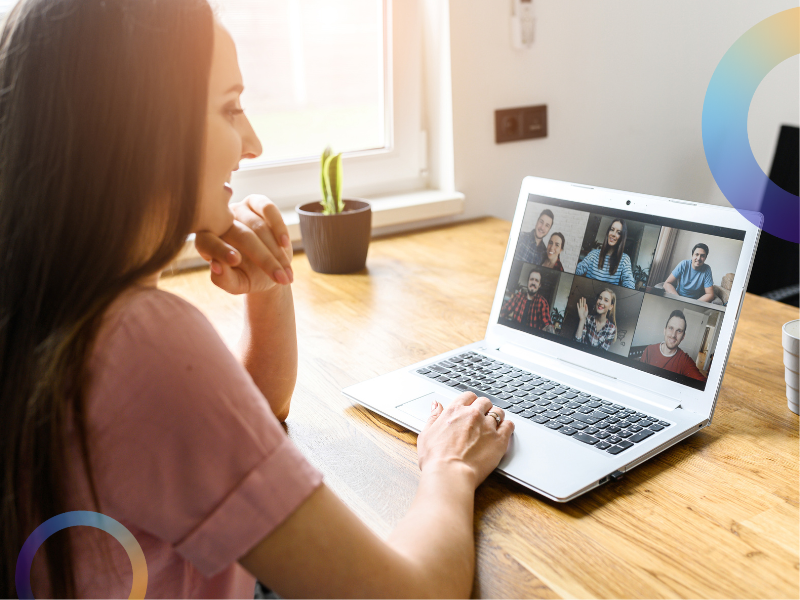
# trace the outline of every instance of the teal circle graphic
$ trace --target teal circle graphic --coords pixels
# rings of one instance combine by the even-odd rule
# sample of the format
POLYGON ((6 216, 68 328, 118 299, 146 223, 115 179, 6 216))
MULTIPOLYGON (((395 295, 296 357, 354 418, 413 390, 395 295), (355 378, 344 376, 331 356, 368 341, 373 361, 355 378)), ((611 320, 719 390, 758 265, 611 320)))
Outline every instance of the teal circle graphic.
POLYGON ((128 529, 114 519, 100 513, 88 511, 71 511, 52 517, 37 527, 25 541, 18 557, 15 573, 15 581, 17 593, 20 599, 34 599, 30 581, 30 571, 35 554, 45 540, 60 530, 76 526, 91 526, 102 530, 112 535, 125 549, 131 561, 133 573, 133 583, 129 598, 144 598, 147 586, 147 569, 144 554, 138 542, 128 529))
POLYGON ((760 217, 756 213, 764 213, 763 229, 773 235, 796 243, 800 241, 800 202, 798 197, 773 183, 759 166, 751 150, 747 128, 749 108, 756 90, 763 79, 772 69, 785 60, 800 53, 800 8, 794 8, 776 14, 762 21, 743 34, 729 49, 718 64, 707 87, 702 116, 702 136, 707 161, 718 186, 730 203, 755 225, 760 226, 760 217))

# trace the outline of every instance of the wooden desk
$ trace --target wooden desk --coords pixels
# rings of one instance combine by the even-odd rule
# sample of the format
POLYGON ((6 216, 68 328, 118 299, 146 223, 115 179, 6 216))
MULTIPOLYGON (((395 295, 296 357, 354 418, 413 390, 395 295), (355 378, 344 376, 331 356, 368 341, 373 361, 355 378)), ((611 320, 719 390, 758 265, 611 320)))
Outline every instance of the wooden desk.
MULTIPOLYGON (((763 597, 798 598, 798 417, 788 411, 784 390, 780 324, 798 317, 797 309, 761 298, 747 295, 712 426, 631 471, 621 482, 609 484, 565 505, 548 501, 495 474, 477 490, 475 526, 479 562, 472 594, 483 597, 763 597)), ((294 258, 295 293, 300 351, 299 378, 287 427, 290 437, 324 474, 327 482, 372 528, 386 534, 408 509, 418 482, 414 434, 352 403, 339 392, 343 387, 483 338, 510 227, 507 221, 486 219, 466 224, 374 241, 370 249, 367 272, 345 277, 312 273, 303 253, 294 258)), ((162 278, 161 287, 189 299, 206 313, 229 344, 235 343, 242 329, 243 299, 229 296, 210 284, 207 270, 162 278)))

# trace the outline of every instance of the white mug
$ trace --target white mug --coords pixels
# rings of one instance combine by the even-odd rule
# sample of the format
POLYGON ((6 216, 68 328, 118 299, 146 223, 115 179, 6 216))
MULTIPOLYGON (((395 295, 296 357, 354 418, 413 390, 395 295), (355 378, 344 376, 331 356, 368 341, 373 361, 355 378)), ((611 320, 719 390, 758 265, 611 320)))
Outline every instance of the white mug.
POLYGON ((782 330, 783 360, 785 368, 785 377, 787 401, 788 408, 796 414, 800 414, 800 394, 798 393, 800 376, 799 377, 800 367, 800 320, 793 320, 783 325, 782 330))

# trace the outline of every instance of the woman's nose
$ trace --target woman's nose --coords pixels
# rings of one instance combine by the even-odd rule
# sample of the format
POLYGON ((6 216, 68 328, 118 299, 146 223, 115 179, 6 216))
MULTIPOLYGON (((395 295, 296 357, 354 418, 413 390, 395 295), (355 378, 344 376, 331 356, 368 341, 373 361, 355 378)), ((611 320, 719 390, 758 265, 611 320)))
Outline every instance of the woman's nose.
POLYGON ((246 116, 243 120, 241 135, 242 141, 242 158, 252 159, 256 158, 262 154, 262 145, 252 126, 246 116))

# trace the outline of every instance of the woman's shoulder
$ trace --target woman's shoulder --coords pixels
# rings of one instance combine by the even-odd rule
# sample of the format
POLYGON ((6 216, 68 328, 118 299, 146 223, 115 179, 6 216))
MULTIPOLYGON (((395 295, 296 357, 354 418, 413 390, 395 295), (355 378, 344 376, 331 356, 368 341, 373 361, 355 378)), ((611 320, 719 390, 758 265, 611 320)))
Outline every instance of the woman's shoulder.
POLYGON ((92 469, 104 513, 148 533, 153 548, 168 548, 170 557, 182 560, 160 570, 163 578, 176 564, 184 570, 187 559, 206 578, 230 566, 294 511, 322 479, 290 442, 249 373, 231 353, 204 315, 188 302, 172 294, 154 289, 131 289, 111 305, 90 363, 86 416, 92 443, 92 469))
POLYGON ((146 315, 152 318, 158 318, 168 315, 172 317, 179 315, 192 318, 202 314, 191 303, 172 293, 149 286, 133 286, 125 291, 113 301, 106 312, 105 318, 121 318, 134 319, 146 315))
POLYGON ((87 366, 89 375, 88 412, 91 422, 101 429, 119 430, 119 416, 125 414, 126 427, 150 422, 168 424, 172 431, 179 432, 188 423, 222 423, 242 418, 234 415, 249 415, 244 421, 251 420, 256 412, 262 419, 268 410, 265 400, 246 370, 225 344, 207 318, 188 302, 172 294, 154 289, 133 289, 125 293, 112 304, 98 335, 87 366))
POLYGON ((128 336, 145 340, 176 341, 176 334, 181 333, 178 339, 182 340, 186 337, 216 335, 215 331, 205 316, 189 302, 173 294, 155 288, 136 286, 122 293, 106 310, 97 339, 98 345, 120 336, 128 336))
POLYGON ((126 291, 111 304, 104 316, 93 347, 89 368, 99 380, 125 379, 134 373, 169 374, 172 381, 183 372, 213 366, 217 372, 221 369, 230 373, 241 366, 231 353, 207 318, 189 302, 173 294, 153 288, 136 287, 126 291))

